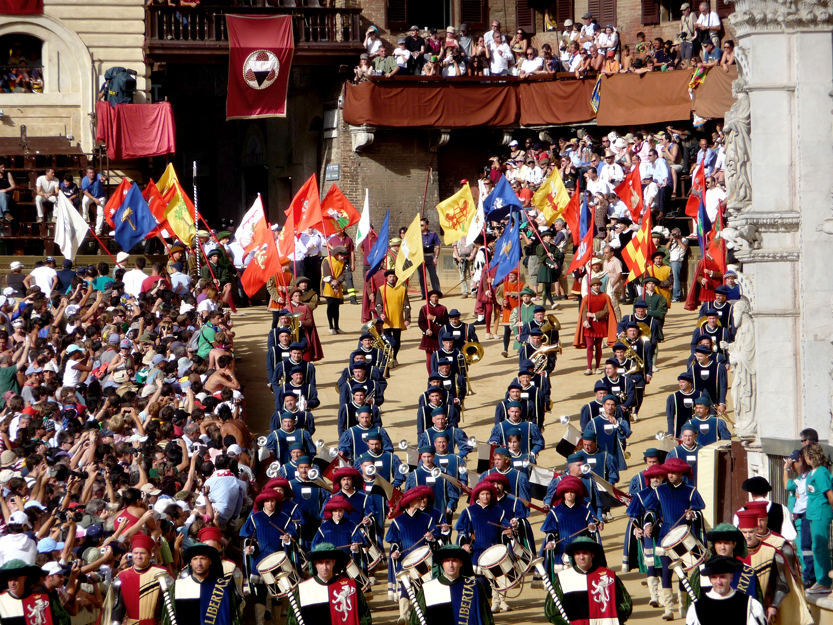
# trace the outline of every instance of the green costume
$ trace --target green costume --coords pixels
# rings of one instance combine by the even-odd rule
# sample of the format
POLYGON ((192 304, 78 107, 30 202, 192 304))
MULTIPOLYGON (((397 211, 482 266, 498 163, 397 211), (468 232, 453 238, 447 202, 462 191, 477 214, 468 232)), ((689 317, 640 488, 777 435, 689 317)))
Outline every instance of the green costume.
POLYGON ((833 489, 830 473, 826 467, 821 466, 812 470, 808 475, 806 480, 807 498, 808 498, 805 519, 808 523, 811 536, 814 566, 816 583, 829 588, 832 580, 827 576, 831 569, 831 556, 829 548, 830 532, 830 524, 833 519, 833 510, 827 498, 827 492, 833 489))
MULTIPOLYGON (((515 316, 517 320, 523 324, 527 324, 534 319, 534 310, 537 304, 530 302, 527 306, 521 302, 512 312, 510 316, 510 322, 515 316)), ((535 297, 535 292, 527 286, 518 294, 521 296, 525 294, 535 297)), ((516 339, 513 344, 513 349, 520 350, 523 344, 516 339)), ((511 331, 513 336, 519 335, 519 330, 517 326, 512 326, 511 331)))
POLYGON ((555 245, 551 243, 540 243, 536 249, 536 255, 539 263, 538 272, 538 282, 551 283, 557 282, 561 275, 564 256, 560 249, 555 245))

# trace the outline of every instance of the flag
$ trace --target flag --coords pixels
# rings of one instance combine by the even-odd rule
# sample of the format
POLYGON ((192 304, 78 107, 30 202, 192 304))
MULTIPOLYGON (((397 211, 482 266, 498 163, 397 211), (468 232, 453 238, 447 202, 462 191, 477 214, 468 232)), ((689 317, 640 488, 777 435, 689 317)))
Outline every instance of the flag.
POLYGON ((364 239, 370 234, 371 228, 369 201, 369 190, 366 188, 363 208, 358 225, 355 242, 356 247, 360 246, 364 239))
POLYGON ((152 230, 145 238, 151 238, 160 234, 163 238, 168 238, 171 236, 170 232, 166 229, 168 225, 165 216, 166 206, 163 201, 162 196, 152 178, 151 178, 142 193, 142 194, 157 222, 157 227, 152 230))
POLYGON ((115 224, 115 239, 124 252, 128 252, 138 243, 142 241, 148 233, 156 227, 157 223, 146 202, 137 184, 133 183, 131 188, 125 196, 121 205, 115 214, 113 219, 115 224))
POLYGON ((276 244, 280 258, 289 258, 294 254, 295 248, 295 228, 294 213, 288 211, 286 222, 281 230, 276 244))
POLYGON ((388 209, 377 239, 370 251, 367 259, 369 268, 365 277, 365 281, 368 281, 379 269, 382 265, 386 257, 388 251, 389 229, 389 224, 390 212, 388 209))
POLYGON ((700 200, 700 196, 704 196, 706 188, 705 181, 705 173, 704 162, 697 165, 692 177, 692 187, 686 205, 685 212, 687 216, 696 219, 698 214, 700 200))
POLYGON ((502 236, 496 241, 495 248, 495 254, 490 264, 491 267, 496 269, 493 281, 493 286, 497 287, 510 272, 517 268, 520 261, 520 256, 521 244, 519 231, 520 221, 520 211, 513 213, 512 225, 511 228, 506 228, 502 236))
MULTIPOLYGON (((241 285, 248 296, 253 297, 271 277, 281 271, 281 264, 273 233, 262 212, 262 203, 261 206, 261 216, 252 229, 249 251, 255 251, 241 278, 241 285)), ((260 195, 254 204, 260 204, 260 195)))
POLYGON ((702 254, 704 254, 707 248, 708 236, 712 229, 712 224, 705 207, 704 198, 701 196, 699 203, 697 221, 697 233, 698 241, 702 254))
POLYGON ((577 188, 564 210, 562 216, 571 232, 574 246, 578 246, 581 239, 580 226, 581 193, 577 188))
POLYGON ((591 94, 590 104, 594 111, 594 113, 598 113, 599 108, 600 104, 600 96, 602 75, 599 74, 591 94))
POLYGON ((514 192, 505 177, 501 175, 493 191, 484 199, 484 215, 491 221, 499 221, 508 215, 512 206, 522 208, 521 201, 514 192))
POLYGON ((120 206, 131 187, 132 183, 128 178, 124 177, 119 185, 113 194, 108 200, 105 205, 105 220, 111 228, 115 228, 113 217, 120 206))
POLYGON ((65 195, 58 193, 56 206, 54 243, 58 245, 63 255, 70 260, 74 260, 78 250, 84 239, 89 228, 87 224, 65 195))
POLYGON ((439 223, 443 229, 444 243, 449 245, 467 236, 469 228, 477 210, 468 182, 459 191, 447 199, 439 203, 436 207, 439 215, 439 223))
POLYGON ((169 163, 156 185, 161 195, 164 196, 167 192, 174 184, 179 182, 172 163, 169 163))
POLYGON ((314 173, 304 184, 293 199, 289 207, 284 213, 288 215, 292 212, 296 232, 302 232, 311 226, 321 231, 322 226, 322 215, 320 198, 317 183, 317 178, 314 173))
POLYGON ((617 195, 629 209, 631 219, 634 223, 638 223, 641 217, 644 208, 643 201, 643 197, 639 167, 635 167, 614 190, 617 195))
POLYGON ((722 212, 719 207, 709 240, 707 254, 712 257, 718 266, 722 274, 725 274, 727 270, 726 261, 726 252, 725 241, 720 235, 723 228, 723 219, 722 212))
POLYGON ((591 259, 593 250, 593 239, 595 235, 595 224, 592 209, 588 204, 587 199, 588 192, 584 191, 583 195, 581 208, 579 229, 580 233, 580 243, 577 251, 575 252, 573 260, 566 273, 571 273, 577 269, 584 267, 591 259))
POLYGON ((245 119, 275 117, 286 117, 288 84, 294 48, 292 16, 247 16, 226 14, 229 48, 229 74, 226 119, 245 119))
POLYGON ((196 228, 194 220, 195 209, 193 204, 177 180, 173 184, 163 196, 162 200, 165 206, 164 216, 168 224, 167 229, 186 245, 190 245, 193 238, 196 234, 196 228))
POLYGON ((251 207, 244 215, 238 228, 235 233, 235 240, 245 251, 250 252, 249 246, 253 244, 255 232, 262 222, 267 223, 266 220, 261 195, 258 193, 257 197, 251 207))
POLYGON ((39 15, 44 13, 44 5, 43 0, 0 0, 0 15, 39 15))
POLYGON ((476 238, 483 233, 485 225, 485 213, 484 209, 485 187, 482 180, 478 181, 479 189, 479 195, 476 213, 470 226, 465 241, 465 246, 469 246, 473 245, 476 238))
POLYGON ((551 174, 544 182, 535 193, 532 198, 532 202, 533 206, 544 214, 548 225, 552 224, 555 220, 561 216, 571 199, 563 183, 559 170, 556 167, 551 174))
POLYGON ((409 227, 401 243, 400 250, 395 262, 395 269, 398 280, 400 284, 410 277, 424 261, 420 223, 420 216, 418 213, 409 227))
POLYGON ((655 246, 652 239, 651 232, 651 216, 650 211, 646 211, 642 225, 635 235, 631 239, 622 252, 622 256, 630 272, 626 282, 630 282, 643 275, 647 266, 650 262, 651 255, 655 250, 655 246))
POLYGON ((327 194, 321 204, 321 210, 324 226, 324 235, 328 237, 347 228, 357 223, 361 218, 359 214, 350 202, 335 184, 330 187, 327 194))

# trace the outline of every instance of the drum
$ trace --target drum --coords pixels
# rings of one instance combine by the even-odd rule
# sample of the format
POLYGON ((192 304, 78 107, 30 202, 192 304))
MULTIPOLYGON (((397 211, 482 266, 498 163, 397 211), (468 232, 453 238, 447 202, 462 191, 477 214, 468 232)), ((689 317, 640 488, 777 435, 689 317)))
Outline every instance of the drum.
POLYGON ((283 551, 279 551, 264 557, 257 566, 258 571, 263 581, 266 585, 270 593, 276 598, 281 598, 286 596, 287 592, 281 592, 276 580, 279 575, 285 574, 291 583, 292 590, 302 581, 291 562, 283 551))
POLYGON ((498 591, 505 591, 513 588, 523 581, 524 565, 518 561, 514 551, 510 550, 508 546, 500 544, 490 547, 483 552, 478 561, 478 567, 481 574, 485 576, 498 591))
POLYGON ((345 571, 349 577, 355 581, 358 587, 362 590, 366 590, 370 585, 370 581, 366 575, 362 571, 360 567, 351 559, 346 566, 345 571))
POLYGON ((364 548, 364 553, 367 564, 367 570, 370 571, 374 570, 380 563, 383 559, 384 555, 382 551, 374 541, 369 546, 364 548))
POLYGON ((517 562, 520 566, 523 573, 527 573, 535 556, 518 540, 513 540, 511 547, 512 551, 514 554, 517 562))
POLYGON ((402 563, 403 569, 408 571, 413 581, 430 581, 432 578, 432 554, 429 546, 422 546, 412 550, 404 559, 402 563))
POLYGON ((705 560, 707 553, 706 549, 702 544, 692 533, 689 527, 685 525, 681 525, 672 529, 666 537, 662 539, 661 546, 667 557, 671 558, 672 562, 680 562, 684 571, 688 572, 697 567, 705 560))

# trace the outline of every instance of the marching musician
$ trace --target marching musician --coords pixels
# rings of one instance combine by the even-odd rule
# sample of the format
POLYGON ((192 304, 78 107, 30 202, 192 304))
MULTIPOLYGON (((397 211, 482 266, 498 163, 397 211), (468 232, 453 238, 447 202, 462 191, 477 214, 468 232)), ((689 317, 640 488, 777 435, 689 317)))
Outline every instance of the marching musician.
POLYGON ((310 549, 311 542, 320 523, 322 507, 329 498, 330 493, 318 483, 309 480, 309 473, 312 463, 308 455, 298 459, 296 477, 289 482, 293 493, 293 499, 298 507, 302 521, 300 525, 299 540, 302 547, 306 550, 310 549))
POLYGON ((293 501, 294 493, 292 489, 291 482, 284 476, 280 475, 273 478, 269 479, 264 486, 261 492, 271 489, 279 493, 282 497, 281 508, 281 512, 290 518, 296 527, 303 522, 303 517, 299 506, 293 501))
POLYGON ((509 419, 510 410, 517 407, 520 411, 519 416, 515 421, 532 421, 537 423, 537 420, 527 415, 526 411, 529 407, 529 402, 521 402, 520 394, 521 396, 522 387, 520 383, 510 383, 507 389, 506 398, 499 403, 495 409, 495 426, 499 426, 500 423, 509 419))
MULTIPOLYGON (((623 414, 629 413, 630 409, 636 405, 636 401, 635 390, 631 379, 624 375, 624 370, 620 371, 619 362, 615 359, 609 359, 605 362, 604 369, 605 376, 599 380, 593 390, 598 393, 598 386, 600 381, 606 388, 607 393, 618 398, 619 402, 619 408, 623 414)), ((582 422, 582 427, 586 427, 586 423, 582 422)))
MULTIPOLYGON (((688 464, 691 469, 690 477, 686 477, 685 482, 696 487, 697 483, 697 463, 699 451, 702 447, 698 441, 698 430, 690 423, 684 425, 681 431, 681 443, 668 453, 668 458, 677 458, 688 464)), ((697 398, 702 400, 704 398, 697 398)))
POLYGON ((650 384, 653 374, 653 365, 652 346, 648 337, 641 337, 641 332, 639 327, 636 323, 630 322, 626 327, 624 341, 625 346, 630 348, 642 362, 642 371, 631 376, 631 380, 635 389, 636 403, 634 407, 634 421, 638 421, 638 414, 643 402, 647 384, 650 384))
MULTIPOLYGON (((720 364, 727 365, 725 354, 715 348, 714 340, 712 336, 708 334, 700 334, 697 340, 697 346, 705 346, 712 353, 715 360, 720 364)), ((695 353, 692 353, 687 360, 685 368, 690 370, 693 363, 697 361, 696 356, 696 346, 695 349, 695 353)))
POLYGON ((663 483, 667 473, 661 465, 653 464, 636 477, 640 477, 640 482, 647 481, 647 486, 632 494, 632 500, 628 505, 626 513, 629 519, 624 542, 625 548, 623 554, 623 572, 632 568, 638 568, 640 572, 646 573, 647 583, 649 591, 649 605, 653 607, 660 607, 660 578, 656 572, 661 570, 661 561, 658 555, 657 544, 652 536, 648 535, 644 532, 647 510, 645 503, 648 496, 663 483))
POLYGON ((587 349, 587 368, 584 375, 589 375, 593 373, 592 362, 595 349, 595 368, 598 373, 602 355, 602 342, 606 337, 608 345, 615 343, 617 321, 613 305, 609 296, 602 292, 602 283, 600 279, 594 278, 589 281, 590 293, 582 299, 573 344, 577 349, 587 349))
POLYGON ((387 380, 382 373, 382 369, 375 365, 367 363, 360 352, 356 351, 351 355, 351 359, 347 366, 342 371, 342 373, 337 382, 337 387, 340 391, 345 385, 350 388, 349 380, 356 378, 356 372, 353 365, 360 363, 366 364, 366 374, 363 379, 369 379, 377 383, 378 387, 383 391, 387 389, 387 380))
POLYGON ((447 423, 454 427, 459 426, 459 413, 456 406, 452 403, 447 403, 443 402, 443 389, 439 386, 430 388, 427 392, 428 400, 427 404, 418 408, 416 426, 418 440, 426 430, 430 429, 434 417, 434 413, 438 411, 442 412, 447 423))
MULTIPOLYGON (((474 576, 470 553, 456 545, 445 545, 433 553, 433 561, 439 568, 437 576, 423 584, 417 594, 417 603, 425 618, 427 623, 441 624, 450 623, 468 623, 472 625, 494 625, 494 618, 486 595, 474 576)), ((415 611, 411 613, 409 625, 421 625, 415 611)))
MULTIPOLYGON (((306 410, 315 410, 320 404, 317 390, 314 384, 306 383, 304 380, 306 374, 303 366, 295 366, 289 370, 290 378, 281 388, 282 393, 294 393, 298 398, 298 402, 299 406, 306 410)), ((304 363, 312 368, 312 363, 304 363)))
POLYGON ((448 315, 446 307, 439 304, 439 299, 443 297, 443 293, 438 290, 430 290, 428 294, 426 304, 420 308, 418 319, 418 326, 422 332, 422 339, 418 348, 426 353, 426 367, 429 373, 433 373, 432 368, 432 355, 440 349, 439 339, 443 326, 448 323, 448 315))
POLYGON ((783 505, 770 501, 765 497, 772 491, 772 487, 767 479, 762 476, 755 476, 746 480, 742 484, 742 490, 750 493, 752 502, 766 502, 764 508, 767 513, 767 526, 773 533, 782 537, 788 541, 795 541, 798 535, 791 519, 790 513, 783 505))
POLYGON ((431 355, 429 375, 438 372, 439 363, 448 363, 451 367, 450 371, 453 376, 461 376, 465 378, 465 369, 464 358, 461 351, 454 347, 452 335, 444 331, 439 335, 440 344, 439 349, 431 355))
POLYGON ((320 544, 332 544, 349 556, 360 565, 361 561, 360 549, 366 542, 364 536, 360 533, 361 525, 354 522, 353 518, 356 512, 355 508, 340 494, 334 494, 327 502, 322 511, 323 519, 312 542, 313 551, 320 544))
MULTIPOLYGON (((526 286, 520 291, 520 303, 510 314, 509 324, 512 329, 515 339, 513 346, 513 350, 519 350, 526 341, 526 337, 522 337, 522 331, 525 326, 534 319, 534 312, 537 306, 531 302, 536 295, 530 287, 526 286)), ((507 353, 504 357, 508 357, 507 353)))
POLYGON ((356 355, 361 356, 363 362, 370 366, 381 368, 383 364, 384 357, 380 349, 374 346, 374 339, 372 334, 368 332, 363 332, 360 337, 358 348, 351 353, 348 361, 351 365, 357 361, 356 355))
MULTIPOLYGON (((6 561, 0 569, 0 582, 8 588, 0 594, 0 621, 14 625, 49 625, 58 623, 57 612, 50 604, 50 598, 48 593, 35 591, 40 578, 46 575, 40 567, 28 564, 23 560, 15 558, 6 561)), ((148 623, 155 623, 155 614, 150 614, 148 623)), ((134 613, 139 613, 138 607, 134 613)))
POLYGON ((517 401, 510 401, 506 404, 507 418, 493 427, 488 442, 497 444, 502 447, 507 447, 509 430, 518 430, 520 445, 520 453, 530 453, 533 458, 544 449, 545 443, 544 438, 534 420, 522 420, 523 405, 517 401))
POLYGON ((706 446, 720 440, 731 440, 731 435, 724 419, 716 416, 709 416, 712 405, 710 398, 706 396, 700 396, 694 400, 694 413, 688 424, 694 426, 698 434, 697 441, 700 446, 706 446))
POLYGON ((632 600, 620 579, 608 568, 603 547, 592 539, 582 536, 575 540, 566 548, 565 553, 569 558, 571 566, 550 577, 553 588, 567 617, 566 621, 550 595, 546 596, 545 615, 549 622, 555 625, 569 625, 573 623, 590 622, 587 617, 593 613, 595 621, 608 623, 625 622, 630 617, 632 610, 632 600))
POLYGON ((435 497, 434 508, 446 519, 450 518, 457 506, 460 493, 441 477, 432 475, 433 469, 438 468, 435 463, 436 449, 432 444, 418 448, 420 460, 416 469, 408 474, 405 483, 405 490, 407 491, 418 486, 426 486, 432 489, 435 497))
POLYGON ((520 369, 516 379, 520 389, 518 400, 522 405, 526 416, 526 420, 536 424, 542 433, 545 428, 545 416, 547 404, 545 396, 540 388, 532 383, 532 375, 530 371, 526 369, 520 369))
POLYGON ((461 350, 464 344, 468 342, 479 343, 476 331, 476 327, 472 324, 465 323, 461 321, 461 313, 456 309, 451 309, 448 314, 448 323, 441 327, 443 331, 451 335, 453 343, 453 347, 458 350, 461 350))
MULTIPOLYGON (((532 327, 526 334, 526 339, 519 351, 519 362, 525 360, 532 360, 534 353, 544 347, 543 338, 543 334, 539 327, 532 327)), ((542 372, 548 376, 552 374, 556 364, 556 349, 546 352, 547 361, 542 372)))
MULTIPOLYGON (((585 474, 581 471, 586 459, 584 455, 579 453, 574 453, 567 457, 567 469, 565 473, 552 480, 548 486, 544 501, 551 501, 560 482, 570 476, 575 477, 581 480, 585 487, 586 492, 588 493, 587 504, 597 519, 603 520, 603 514, 598 487, 593 477, 594 473, 590 470, 585 474)), ((600 529, 603 529, 603 523, 600 523, 600 529)))
MULTIPOLYGON (((518 523, 516 518, 509 519, 503 509, 496 505, 497 490, 490 480, 482 480, 472 490, 468 507, 463 510, 455 526, 458 534, 457 541, 472 557, 473 561, 478 562, 484 551, 494 545, 507 542, 514 538, 518 523)), ((510 610, 502 593, 496 592, 492 600, 491 607, 494 613, 499 607, 502 612, 510 610)), ((491 590, 484 578, 477 581, 487 588, 487 596, 492 596, 491 590)))
POLYGON ((315 424, 312 412, 305 410, 301 410, 298 406, 298 396, 294 393, 290 392, 286 393, 279 390, 277 394, 280 398, 282 408, 275 411, 272 416, 270 422, 270 432, 281 428, 282 415, 286 413, 291 413, 295 419, 295 427, 306 431, 312 436, 315 432, 315 424))
POLYGON ((532 465, 536 464, 536 455, 531 452, 522 452, 521 443, 524 437, 522 431, 518 428, 510 428, 506 433, 506 442, 505 446, 509 452, 510 463, 513 468, 525 474, 529 478, 532 472, 532 465))
POLYGON ((763 595, 754 569, 741 561, 748 555, 747 544, 741 531, 735 526, 729 523, 721 523, 708 533, 709 551, 703 564, 693 569, 689 574, 689 583, 696 596, 700 597, 711 589, 711 582, 708 576, 703 574, 703 570, 715 557, 731 557, 739 561, 741 565, 733 575, 730 584, 731 588, 758 600, 763 602, 763 595))
POLYGON ((384 334, 388 336, 393 347, 393 361, 389 365, 394 367, 398 364, 396 360, 401 346, 401 333, 409 327, 411 322, 411 309, 407 291, 407 285, 397 285, 398 280, 395 270, 389 269, 384 272, 385 283, 379 288, 376 298, 376 311, 378 318, 383 322, 384 334))
MULTIPOLYGON (((667 298, 665 294, 659 291, 661 282, 657 277, 647 277, 642 279, 643 289, 643 295, 642 299, 645 304, 645 314, 656 321, 660 327, 659 340, 663 340, 662 331, 667 313, 670 306, 670 291, 667 298)), ((670 267, 665 265, 661 265, 668 273, 670 276, 670 267)), ((644 314, 634 312, 636 317, 644 318, 644 314)))
POLYGON ((414 488, 406 491, 397 504, 402 513, 394 517, 384 539, 390 547, 390 555, 388 567, 388 598, 392 600, 399 597, 400 621, 406 621, 410 613, 410 604, 404 589, 400 589, 395 575, 402 571, 402 561, 406 553, 426 542, 430 545, 435 545, 439 535, 439 529, 431 515, 422 511, 420 507, 420 502, 425 496, 421 489, 414 488))
POLYGON ((349 458, 355 460, 369 449, 367 439, 372 433, 379 436, 385 451, 394 452, 392 441, 386 430, 373 424, 373 415, 371 406, 363 405, 356 409, 355 417, 357 424, 347 429, 341 436, 339 442, 339 451, 349 458))
POLYGON ((693 376, 694 388, 706 394, 716 404, 719 412, 725 412, 726 406, 727 380, 726 368, 713 358, 711 349, 704 346, 697 346, 695 350, 695 360, 689 369, 693 376))
POLYGON ((580 412, 580 428, 582 432, 586 429, 592 419, 599 415, 603 414, 604 410, 604 399, 607 395, 611 394, 607 385, 604 380, 598 380, 594 386, 594 390, 595 398, 591 401, 583 405, 580 412))
POLYGON ((693 354, 696 350, 696 347, 701 339, 702 335, 708 335, 712 340, 712 344, 718 346, 717 353, 726 356, 725 350, 720 346, 723 341, 728 343, 732 341, 730 331, 728 327, 721 324, 719 312, 713 308, 709 308, 704 312, 708 322, 693 330, 690 344, 693 354))
POLYGON ((691 372, 687 371, 677 375, 679 389, 669 395, 666 401, 667 432, 672 434, 676 438, 680 438, 683 425, 690 421, 694 413, 694 402, 702 395, 701 391, 697 390, 693 387, 693 377, 691 372))
MULTIPOLYGON (((292 591, 303 622, 308 625, 341 625, 345 623, 352 625, 372 625, 371 613, 362 590, 355 581, 345 574, 345 569, 350 557, 331 543, 319 543, 307 556, 314 574, 311 578, 302 582, 292 591)), ((287 625, 299 625, 299 618, 293 607, 287 620, 287 625)))
POLYGON ((375 539, 376 531, 373 522, 378 513, 375 502, 363 489, 364 483, 363 474, 353 467, 347 466, 337 469, 333 474, 333 496, 339 495, 351 505, 352 509, 348 514, 349 521, 362 526, 370 533, 370 539, 375 539))
POLYGON ((616 456, 612 455, 605 450, 599 447, 597 435, 594 429, 588 427, 582 434, 582 449, 576 452, 583 457, 583 462, 589 464, 592 472, 601 477, 612 484, 618 483, 619 477, 619 463, 616 456))
MULTIPOLYGON (((658 347, 658 343, 664 339, 662 328, 664 316, 660 319, 650 315, 648 301, 644 298, 634 302, 634 315, 625 315, 617 326, 617 330, 620 334, 626 331, 627 326, 631 323, 644 324, 649 328, 648 338, 650 339, 653 357, 653 366, 656 367, 656 362, 658 347)), ((661 295, 654 293, 653 296, 659 301, 664 299, 661 295)), ((648 278, 648 284, 653 284, 652 278, 648 278)), ((645 297, 649 297, 646 293, 645 297)))
POLYGON ((132 560, 131 567, 118 573, 117 578, 118 582, 113 585, 113 604, 110 620, 129 625, 152 625, 160 622, 162 607, 161 603, 162 597, 158 577, 169 577, 167 569, 151 564, 156 544, 152 537, 138 532, 130 541, 132 560))
POLYGON ((451 528, 448 517, 434 507, 435 497, 434 491, 428 486, 416 486, 413 490, 418 502, 419 508, 422 512, 431 516, 435 525, 438 529, 438 539, 436 543, 432 544, 432 551, 436 547, 449 543, 451 536, 451 528))
POLYGON ((568 476, 558 483, 550 504, 550 508, 540 530, 545 534, 539 555, 545 558, 547 570, 552 574, 563 564, 562 558, 567 546, 580 535, 595 538, 599 522, 585 503, 588 493, 583 483, 579 478, 568 476))
POLYGON ((513 336, 511 319, 512 313, 519 305, 519 293, 524 287, 524 282, 519 282, 518 269, 514 269, 506 275, 506 279, 498 286, 495 293, 496 301, 501 307, 501 316, 500 320, 503 327, 503 350, 502 355, 504 358, 508 357, 509 342, 513 336))
MULTIPOLYGON (((292 556, 297 556, 292 548, 292 540, 297 538, 296 524, 291 516, 282 508, 283 495, 280 491, 272 489, 264 489, 255 499, 255 507, 241 528, 239 534, 241 538, 248 539, 249 544, 244 547, 244 557, 249 559, 249 571, 256 573, 258 565, 265 557, 281 550, 292 556)), ((262 625, 266 611, 267 589, 259 576, 255 576, 253 585, 255 597, 254 613, 257 625, 262 625)))
POLYGON ((199 530, 198 535, 198 541, 215 548, 220 553, 223 569, 224 578, 233 582, 239 596, 243 598, 242 584, 243 586, 243 573, 234 561, 224 556, 224 550, 228 542, 224 537, 221 528, 214 526, 206 526, 199 530))
POLYGON ((730 341, 734 339, 734 324, 732 311, 733 307, 732 303, 728 302, 729 289, 726 285, 722 285, 715 288, 715 296, 714 301, 710 303, 706 302, 701 307, 699 313, 700 318, 707 315, 709 310, 714 310, 717 314, 720 326, 728 330, 730 338, 725 340, 730 341))
MULTIPOLYGON (((541 341, 551 346, 558 345, 560 341, 559 331, 555 327, 551 327, 545 331, 545 327, 550 324, 546 316, 546 309, 542 306, 535 306, 533 309, 533 315, 532 319, 526 322, 522 328, 520 337, 522 342, 528 342, 532 332, 535 328, 541 330, 541 341)), ((555 358, 555 351, 551 352, 553 359, 553 367, 555 358)))
POLYGON ((437 438, 441 437, 445 439, 448 453, 455 454, 461 458, 467 456, 472 450, 466 433, 461 429, 449 425, 445 411, 441 408, 436 408, 431 412, 432 426, 424 431, 418 438, 417 446, 422 447, 434 445, 437 438))
POLYGON ((359 424, 359 413, 366 413, 370 414, 370 422, 368 427, 376 427, 381 428, 382 424, 380 409, 374 405, 368 405, 366 402, 366 390, 364 386, 360 385, 354 385, 351 389, 352 400, 350 403, 341 405, 338 411, 338 434, 340 438, 351 428, 359 424))
POLYGON ((291 334, 291 330, 287 327, 281 326, 270 331, 267 341, 267 387, 274 393, 275 397, 276 410, 280 410, 281 395, 280 391, 283 381, 279 376, 280 371, 279 368, 284 360, 290 358, 291 334))
POLYGON ((627 469, 627 463, 624 456, 624 451, 627 446, 627 439, 631 436, 632 432, 628 422, 623 418, 622 413, 618 409, 618 398, 613 395, 606 395, 603 400, 603 412, 592 419, 584 431, 591 431, 595 433, 598 447, 617 460, 619 472, 627 469))
POLYGON ((754 597, 736 590, 731 581, 742 571, 743 564, 734 557, 717 555, 709 559, 703 569, 701 575, 709 580, 710 590, 702 594, 688 609, 686 616, 686 625, 702 625, 707 623, 724 622, 736 623, 740 625, 764 625, 771 620, 760 602, 754 597))
POLYGON ((302 342, 305 347, 303 355, 304 360, 314 362, 321 360, 324 356, 322 346, 315 322, 313 312, 314 306, 312 307, 303 301, 305 292, 302 288, 296 287, 290 291, 287 306, 287 310, 291 313, 301 315, 298 319, 301 331, 303 333, 302 342))
POLYGON ((448 394, 447 402, 460 406, 461 398, 465 398, 467 391, 467 382, 465 376, 453 373, 451 363, 447 362, 439 362, 437 369, 437 373, 429 375, 429 385, 433 378, 448 394))
POLYGON ((384 391, 387 384, 383 384, 371 378, 368 374, 368 369, 373 365, 368 365, 364 362, 358 361, 352 363, 350 367, 351 374, 349 378, 339 380, 339 405, 344 405, 351 402, 352 389, 358 385, 365 389, 365 403, 372 404, 379 407, 384 403, 384 391))
MULTIPOLYGON (((465 489, 468 485, 468 470, 465 463, 465 459, 457 454, 451 453, 446 435, 440 434, 434 440, 434 444, 436 451, 435 460, 435 464, 442 470, 443 474, 447 475, 461 483, 465 489)), ((454 483, 448 481, 448 488, 455 493, 457 500, 459 500, 461 489, 454 483)), ((446 519, 446 523, 450 523, 453 515, 449 515, 446 519)))
MULTIPOLYGON (((185 577, 179 577, 174 583, 170 592, 177 625, 238 625, 242 622, 238 597, 233 584, 224 578, 219 552, 214 548, 201 543, 196 543, 185 551, 185 560, 188 564, 185 577)), ((163 625, 173 625, 167 610, 163 614, 163 625)))
POLYGON ((294 479, 295 475, 297 472, 297 460, 307 454, 304 443, 298 442, 289 445, 289 460, 281 465, 278 470, 278 473, 289 480, 294 479))
MULTIPOLYGON (((552 385, 549 378, 544 372, 536 373, 534 364, 530 359, 520 360, 519 366, 519 370, 528 372, 530 375, 530 383, 539 388, 544 397, 546 413, 550 411, 552 407, 551 392, 552 385)), ((519 377, 516 376, 510 383, 520 383, 519 377)))
MULTIPOLYGON (((705 507, 705 503, 696 488, 684 483, 683 477, 691 474, 691 466, 679 458, 667 458, 662 467, 667 472, 667 482, 657 487, 645 497, 643 503, 646 513, 643 528, 645 536, 655 537, 654 543, 659 545, 672 529, 683 523, 688 525, 696 538, 701 539, 701 527, 700 513, 705 507), (654 530, 659 525, 659 531, 654 530)), ((669 620, 673 619, 674 601, 672 586, 671 558, 662 554, 660 558, 662 566, 661 588, 659 592, 660 602, 665 610, 662 619, 669 620)))
POLYGON ((315 365, 309 362, 304 359, 305 347, 301 342, 291 342, 289 349, 289 357, 284 359, 276 365, 273 375, 279 381, 287 382, 292 378, 292 371, 299 367, 303 373, 302 384, 308 384, 314 387, 316 384, 316 372, 315 365))
POLYGON ((490 474, 497 473, 503 474, 507 479, 509 483, 508 491, 514 496, 527 501, 530 501, 530 492, 529 479, 526 473, 518 470, 513 467, 509 451, 504 447, 499 447, 494 450, 493 455, 494 466, 481 475, 480 482, 483 482, 490 474))
POLYGON ((405 475, 400 472, 401 461, 396 454, 382 450, 381 437, 370 436, 367 440, 369 451, 359 457, 354 467, 361 471, 364 478, 364 490, 373 501, 373 505, 375 512, 374 518, 379 534, 384 530, 389 507, 387 497, 383 489, 374 489, 376 475, 392 484, 394 488, 398 488, 405 480, 405 475), (367 472, 372 465, 375 469, 376 473, 370 477, 367 472))
POLYGON ((431 374, 428 378, 427 390, 420 394, 418 401, 418 408, 421 408, 431 402, 429 396, 433 389, 439 389, 440 393, 440 397, 436 404, 441 405, 447 404, 453 401, 460 402, 456 398, 456 388, 452 379, 445 380, 445 385, 443 378, 438 374, 431 374))
POLYGON ((290 452, 289 447, 296 443, 302 443, 305 454, 315 455, 316 449, 309 432, 296 428, 296 418, 294 414, 290 412, 284 412, 281 416, 281 428, 273 431, 268 435, 266 447, 283 465, 290 460, 290 452))

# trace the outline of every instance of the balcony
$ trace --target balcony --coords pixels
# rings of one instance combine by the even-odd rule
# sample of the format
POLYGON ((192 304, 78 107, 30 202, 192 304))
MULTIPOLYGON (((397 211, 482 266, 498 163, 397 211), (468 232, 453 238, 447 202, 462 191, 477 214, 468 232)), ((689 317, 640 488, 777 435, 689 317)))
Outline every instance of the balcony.
POLYGON ((295 6, 296 0, 281 0, 281 6, 266 4, 259 6, 210 6, 202 5, 197 7, 147 6, 145 24, 145 51, 149 62, 227 62, 228 38, 225 15, 288 15, 292 17, 295 46, 293 65, 314 65, 356 62, 358 56, 364 49, 360 23, 361 8, 334 8, 318 6, 318 0, 308 0, 305 6, 295 6))

